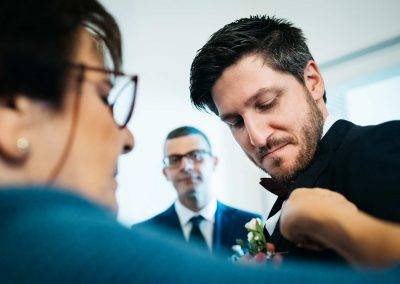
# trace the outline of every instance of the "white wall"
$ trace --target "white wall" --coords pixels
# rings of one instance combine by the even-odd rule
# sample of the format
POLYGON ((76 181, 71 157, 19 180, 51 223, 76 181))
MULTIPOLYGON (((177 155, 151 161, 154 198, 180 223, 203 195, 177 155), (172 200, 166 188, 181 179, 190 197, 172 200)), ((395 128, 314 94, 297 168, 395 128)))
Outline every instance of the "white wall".
POLYGON ((345 94, 348 116, 349 120, 362 125, 376 124, 395 119, 400 120, 400 76, 391 78, 352 89, 345 94), (380 107, 384 105, 384 109, 380 107))
POLYGON ((205 43, 211 34, 226 24, 236 19, 254 14, 269 14, 287 18, 303 29, 309 40, 309 45, 314 56, 318 62, 325 62, 347 53, 399 34, 399 19, 400 1, 394 0, 368 1, 350 1, 344 0, 334 1, 246 0, 173 0, 169 1, 143 0, 103 0, 104 5, 109 9, 119 22, 124 37, 125 71, 139 73, 139 95, 133 119, 130 125, 136 139, 135 150, 120 160, 118 199, 120 207, 119 219, 128 224, 150 217, 169 206, 175 197, 174 190, 164 179, 161 172, 162 147, 165 136, 170 129, 186 124, 197 126, 208 134, 217 154, 220 158, 220 166, 214 179, 214 191, 221 200, 232 205, 264 214, 274 200, 258 184, 258 178, 263 174, 250 163, 233 140, 228 130, 215 116, 198 112, 191 107, 189 99, 189 79, 190 65, 198 49, 205 43))

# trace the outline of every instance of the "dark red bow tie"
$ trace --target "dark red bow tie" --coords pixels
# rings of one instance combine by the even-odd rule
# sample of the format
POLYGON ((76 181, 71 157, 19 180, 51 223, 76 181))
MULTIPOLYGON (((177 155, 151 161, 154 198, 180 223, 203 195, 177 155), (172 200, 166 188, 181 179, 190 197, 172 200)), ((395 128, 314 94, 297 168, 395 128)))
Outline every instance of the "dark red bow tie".
POLYGON ((279 197, 286 198, 288 194, 288 189, 286 185, 282 183, 278 182, 272 178, 261 178, 260 181, 260 185, 270 192, 278 196, 279 197))

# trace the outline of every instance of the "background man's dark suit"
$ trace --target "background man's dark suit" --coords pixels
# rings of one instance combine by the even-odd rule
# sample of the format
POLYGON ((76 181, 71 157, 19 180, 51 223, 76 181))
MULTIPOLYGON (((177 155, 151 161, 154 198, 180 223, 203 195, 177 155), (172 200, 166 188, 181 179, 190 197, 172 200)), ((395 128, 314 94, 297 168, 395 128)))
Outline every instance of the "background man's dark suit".
MULTIPOLYGON (((247 240, 248 231, 243 226, 253 218, 261 218, 259 215, 230 207, 219 202, 217 202, 217 209, 215 215, 215 220, 213 234, 213 252, 226 255, 233 254, 231 247, 236 244, 236 239, 240 239, 247 240)), ((167 210, 152 218, 142 223, 133 226, 133 228, 156 225, 166 228, 178 235, 181 240, 185 241, 179 220, 174 205, 172 205, 167 210)))
MULTIPOLYGON (((381 219, 400 223, 400 121, 387 122, 379 125, 361 127, 344 120, 338 120, 329 130, 320 142, 316 153, 310 165, 298 175, 294 182, 290 184, 289 192, 300 187, 321 187, 336 191, 344 195, 347 199, 356 204, 359 209, 381 219)), ((299 249, 292 243, 286 240, 281 236, 278 224, 270 240, 277 245, 277 251, 290 251, 291 255, 311 255, 316 257, 329 252, 319 253, 313 253, 299 249)))

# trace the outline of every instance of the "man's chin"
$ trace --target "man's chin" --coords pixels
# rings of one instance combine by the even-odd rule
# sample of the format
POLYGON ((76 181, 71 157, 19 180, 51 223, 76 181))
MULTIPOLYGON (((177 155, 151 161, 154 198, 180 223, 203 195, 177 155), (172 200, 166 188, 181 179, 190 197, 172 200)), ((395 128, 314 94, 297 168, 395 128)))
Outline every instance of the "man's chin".
POLYGON ((264 171, 268 174, 274 179, 280 182, 285 183, 290 182, 295 176, 297 172, 296 168, 292 166, 291 168, 290 165, 286 165, 285 163, 279 162, 281 163, 270 164, 263 167, 264 171))
POLYGON ((196 190, 192 189, 194 190, 187 191, 187 193, 185 195, 189 198, 197 198, 197 194, 196 190))
POLYGON ((281 182, 285 183, 291 180, 295 175, 296 171, 291 168, 286 166, 287 163, 285 163, 280 159, 268 159, 264 157, 261 162, 257 162, 254 158, 247 154, 248 158, 259 168, 274 179, 281 182))

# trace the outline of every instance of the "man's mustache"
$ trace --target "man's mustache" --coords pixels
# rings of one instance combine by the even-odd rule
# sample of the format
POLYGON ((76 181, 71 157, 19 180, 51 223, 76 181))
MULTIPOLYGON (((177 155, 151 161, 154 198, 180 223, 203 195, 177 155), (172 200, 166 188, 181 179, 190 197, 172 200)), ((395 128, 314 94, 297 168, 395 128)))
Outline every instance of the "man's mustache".
POLYGON ((188 179, 197 180, 195 179, 200 179, 200 175, 198 174, 184 174, 186 175, 181 175, 178 180, 179 181, 183 181, 188 179))
POLYGON ((265 146, 260 147, 257 151, 257 158, 260 163, 265 156, 273 150, 278 148, 284 145, 291 144, 295 144, 297 143, 294 137, 290 136, 285 136, 287 137, 277 138, 272 137, 268 139, 267 140, 265 146))

